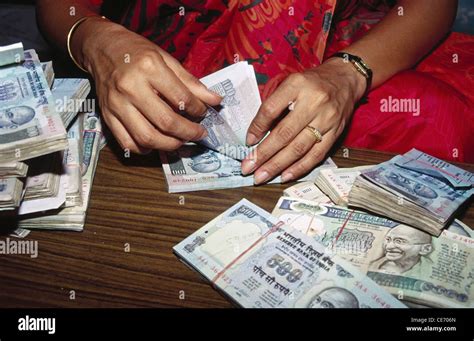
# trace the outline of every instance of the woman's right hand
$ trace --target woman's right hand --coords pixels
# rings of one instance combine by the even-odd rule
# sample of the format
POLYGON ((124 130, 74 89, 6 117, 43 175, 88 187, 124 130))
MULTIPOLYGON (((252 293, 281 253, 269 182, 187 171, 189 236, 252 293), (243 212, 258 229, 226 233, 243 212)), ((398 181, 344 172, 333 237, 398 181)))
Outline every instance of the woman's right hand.
POLYGON ((105 121, 122 147, 137 153, 145 153, 153 149, 168 151, 178 149, 185 141, 196 141, 206 137, 207 131, 200 125, 179 114, 184 112, 192 119, 197 119, 203 116, 206 110, 205 104, 218 105, 222 98, 209 90, 196 78, 184 69, 179 62, 165 51, 145 38, 117 24, 101 19, 89 19, 81 25, 80 39, 82 58, 82 63, 94 78, 100 107, 105 121))

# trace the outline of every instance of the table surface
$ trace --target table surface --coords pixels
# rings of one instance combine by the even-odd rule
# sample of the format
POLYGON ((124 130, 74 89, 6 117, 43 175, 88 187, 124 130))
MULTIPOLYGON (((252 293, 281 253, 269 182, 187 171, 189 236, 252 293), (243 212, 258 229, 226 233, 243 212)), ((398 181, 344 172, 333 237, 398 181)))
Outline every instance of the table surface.
MULTIPOLYGON (((128 159, 124 158, 116 143, 112 142, 101 153, 95 179, 84 232, 33 231, 26 239, 38 241, 39 256, 35 259, 25 255, 0 255, 0 307, 180 307, 228 307, 233 306, 196 273, 179 261, 172 251, 173 246, 242 198, 246 198, 270 212, 283 190, 291 184, 172 194, 167 193, 166 184, 158 154, 154 153, 144 156, 133 155, 128 159), (131 251, 125 251, 128 244, 131 251)), ((339 168, 378 163, 391 158, 392 154, 363 150, 339 150, 332 156, 339 168)), ((470 226, 474 226, 474 208, 470 207, 462 214, 462 220, 470 226)), ((474 172, 474 165, 461 165, 466 169, 474 172)))

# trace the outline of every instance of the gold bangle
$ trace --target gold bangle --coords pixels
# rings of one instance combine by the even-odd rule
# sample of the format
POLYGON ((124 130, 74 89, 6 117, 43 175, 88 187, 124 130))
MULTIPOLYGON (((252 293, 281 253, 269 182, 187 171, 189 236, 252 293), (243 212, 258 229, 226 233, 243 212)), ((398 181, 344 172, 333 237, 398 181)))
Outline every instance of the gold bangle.
POLYGON ((88 71, 80 65, 74 57, 72 53, 71 46, 71 42, 72 36, 77 27, 86 20, 92 17, 99 17, 103 19, 107 19, 103 16, 89 15, 90 16, 85 16, 76 21, 71 28, 67 36, 67 47, 69 55, 71 59, 77 67, 86 73, 88 73, 88 71))

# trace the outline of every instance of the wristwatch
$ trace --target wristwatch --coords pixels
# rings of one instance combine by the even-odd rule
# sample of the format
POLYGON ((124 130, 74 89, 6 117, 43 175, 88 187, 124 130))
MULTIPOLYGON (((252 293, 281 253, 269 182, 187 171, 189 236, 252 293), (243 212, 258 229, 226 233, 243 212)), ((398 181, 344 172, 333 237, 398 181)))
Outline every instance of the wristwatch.
POLYGON ((373 73, 370 67, 359 57, 355 55, 350 54, 346 52, 337 52, 330 57, 336 57, 343 58, 347 62, 352 63, 356 70, 363 75, 366 79, 366 89, 362 98, 365 99, 370 89, 372 81, 373 73))

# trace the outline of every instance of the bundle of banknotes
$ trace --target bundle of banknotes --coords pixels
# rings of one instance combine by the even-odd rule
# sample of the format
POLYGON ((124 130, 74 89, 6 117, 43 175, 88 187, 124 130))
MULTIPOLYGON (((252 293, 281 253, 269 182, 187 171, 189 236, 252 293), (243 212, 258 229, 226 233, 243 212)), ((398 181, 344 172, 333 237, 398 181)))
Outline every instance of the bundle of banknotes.
POLYGON ((243 307, 252 308, 402 308, 406 306, 391 295, 378 284, 337 254, 333 253, 322 244, 298 229, 282 222, 274 216, 245 199, 243 199, 174 247, 174 251, 180 259, 197 271, 234 302, 243 307))
MULTIPOLYGON (((301 182, 285 189, 271 214, 244 199, 175 246, 174 251, 181 260, 193 268, 236 303, 244 307, 404 307, 474 308, 474 231, 456 218, 436 237, 415 226, 388 218, 383 213, 375 214, 348 206, 354 184, 360 175, 376 166, 351 167, 322 169, 313 181, 301 182)), ((467 172, 458 170, 456 179, 461 182, 460 173, 466 178, 467 172)), ((417 154, 424 161, 429 156, 417 154)), ((436 165, 440 162, 429 158, 436 165)), ((443 164, 442 169, 447 170, 448 166, 443 164)))
MULTIPOLYGON (((169 193, 253 186, 254 182, 253 176, 243 176, 241 172, 241 162, 253 149, 247 147, 245 143, 247 131, 261 104, 261 100, 253 67, 246 62, 238 62, 201 79, 206 86, 223 97, 222 103, 218 109, 210 107, 201 123, 208 130, 208 137, 195 144, 188 144, 173 152, 161 152, 160 155, 169 193)), ((314 180, 321 169, 338 167, 329 157, 318 167, 304 177, 300 181, 314 180)), ((274 178, 270 183, 281 183, 281 177, 274 178)))
MULTIPOLYGON (((12 226, 23 228, 32 228, 82 230, 88 199, 100 148, 105 144, 102 133, 100 119, 94 110, 82 114, 83 104, 91 88, 88 79, 55 79, 52 62, 41 63, 34 50, 23 51, 23 47, 21 43, 0 48, 0 77, 0 214, 8 219, 12 226)), ((25 230, 18 229, 16 236, 26 236, 25 230)))
POLYGON ((281 197, 271 214, 244 199, 211 221, 174 247, 174 251, 181 260, 194 269, 237 304, 244 307, 282 308, 295 307, 324 308, 368 308, 433 307, 474 308, 473 264, 474 260, 474 242, 472 229, 456 220, 438 237, 434 237, 423 231, 386 218, 332 204, 324 204, 299 198, 301 191, 296 191, 286 191, 285 195, 295 195, 281 197))
POLYGON ((471 197, 474 192, 474 174, 415 149, 412 150, 403 155, 399 155, 388 161, 362 171, 356 178, 348 197, 349 205, 359 207, 418 228, 438 237, 442 231, 453 219, 456 213, 471 197))

